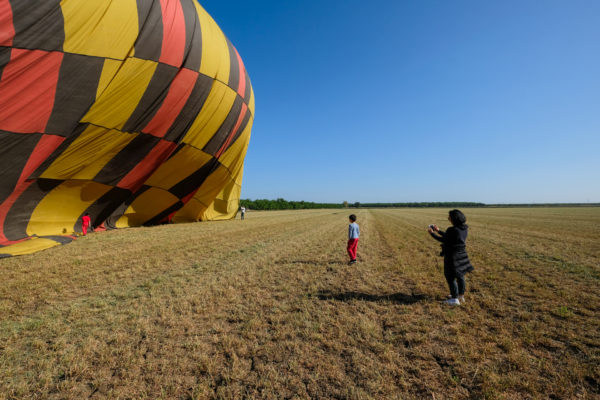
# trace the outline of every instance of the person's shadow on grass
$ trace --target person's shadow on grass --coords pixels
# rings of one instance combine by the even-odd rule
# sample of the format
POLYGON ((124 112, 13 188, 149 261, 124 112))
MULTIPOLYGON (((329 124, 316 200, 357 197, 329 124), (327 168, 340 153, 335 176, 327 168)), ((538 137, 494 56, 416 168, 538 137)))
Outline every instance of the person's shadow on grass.
POLYGON ((344 292, 336 293, 329 291, 320 291, 315 295, 321 300, 334 300, 347 302, 354 300, 359 300, 375 302, 393 302, 406 305, 413 304, 426 299, 425 294, 415 294, 411 295, 402 293, 398 293, 382 295, 378 295, 356 292, 344 292))
POLYGON ((315 266, 327 266, 343 264, 345 265, 347 263, 342 262, 338 259, 319 260, 315 259, 313 260, 285 260, 275 261, 275 264, 281 265, 292 264, 306 265, 315 266))

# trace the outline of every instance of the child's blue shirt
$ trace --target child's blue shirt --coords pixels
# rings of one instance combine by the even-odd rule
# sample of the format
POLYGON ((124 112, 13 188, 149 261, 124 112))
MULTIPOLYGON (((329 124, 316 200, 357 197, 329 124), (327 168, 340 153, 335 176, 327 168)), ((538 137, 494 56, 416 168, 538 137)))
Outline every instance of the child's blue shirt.
POLYGON ((356 222, 349 224, 348 239, 358 239, 360 234, 360 231, 359 226, 356 222))

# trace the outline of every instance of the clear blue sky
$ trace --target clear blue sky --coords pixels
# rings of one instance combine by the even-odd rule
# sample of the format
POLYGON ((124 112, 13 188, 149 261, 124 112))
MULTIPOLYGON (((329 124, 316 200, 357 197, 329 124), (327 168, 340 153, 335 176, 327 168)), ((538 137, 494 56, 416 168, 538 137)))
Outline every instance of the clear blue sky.
POLYGON ((242 197, 334 202, 478 201, 487 203, 532 202, 600 202, 600 0, 489 0, 421 0, 403 1, 381 0, 268 1, 200 0, 234 44, 245 61, 256 95, 256 117, 245 165, 242 197))

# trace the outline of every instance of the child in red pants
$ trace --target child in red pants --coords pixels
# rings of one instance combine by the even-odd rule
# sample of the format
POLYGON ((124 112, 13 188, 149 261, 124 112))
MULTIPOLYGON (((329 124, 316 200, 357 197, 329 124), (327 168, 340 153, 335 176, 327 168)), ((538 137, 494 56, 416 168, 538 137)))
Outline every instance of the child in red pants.
POLYGON ((89 213, 85 213, 85 214, 82 218, 82 231, 84 236, 87 235, 87 231, 91 224, 91 219, 89 215, 89 213))
POLYGON ((349 217, 350 226, 349 224, 347 250, 350 257, 350 261, 349 264, 353 264, 356 263, 357 249, 358 242, 360 233, 359 225, 355 222, 357 218, 353 213, 349 217))

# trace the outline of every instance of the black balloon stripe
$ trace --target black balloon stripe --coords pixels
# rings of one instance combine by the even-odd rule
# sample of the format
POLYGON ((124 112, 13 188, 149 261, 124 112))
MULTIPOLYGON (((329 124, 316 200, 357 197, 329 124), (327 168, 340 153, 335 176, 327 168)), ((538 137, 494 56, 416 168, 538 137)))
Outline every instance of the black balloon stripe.
POLYGON ((186 42, 183 67, 197 72, 200 70, 202 51, 202 36, 199 18, 196 8, 193 4, 193 0, 181 0, 181 4, 183 9, 186 27, 186 42))
POLYGON ((180 199, 182 199, 200 187, 208 177, 212 173, 218 168, 220 164, 217 160, 213 158, 193 173, 170 188, 169 192, 180 199))
POLYGON ((145 158, 160 141, 162 139, 149 135, 139 134, 120 151, 116 156, 112 158, 94 178, 94 181, 104 184, 115 186, 123 178, 141 161, 145 158))
POLYGON ((8 155, 4 157, 0 157, 0 205, 10 195, 15 188, 20 176, 32 153, 42 136, 42 134, 22 134, 0 131, 0 148, 3 154, 8 155))
POLYGON ((10 4, 13 12, 13 22, 15 33, 12 46, 20 48, 42 50, 49 51, 62 51, 65 39, 64 24, 64 20, 60 3, 60 0, 10 0, 10 4))
POLYGON ((96 93, 104 64, 104 58, 90 56, 65 53, 61 66, 52 113, 46 127, 46 132, 63 136, 70 136, 76 129, 81 119, 87 112, 96 99, 96 93))
POLYGON ((135 58, 157 61, 160 59, 163 36, 162 8, 159 1, 137 0, 139 34, 134 47, 135 51, 135 58))

